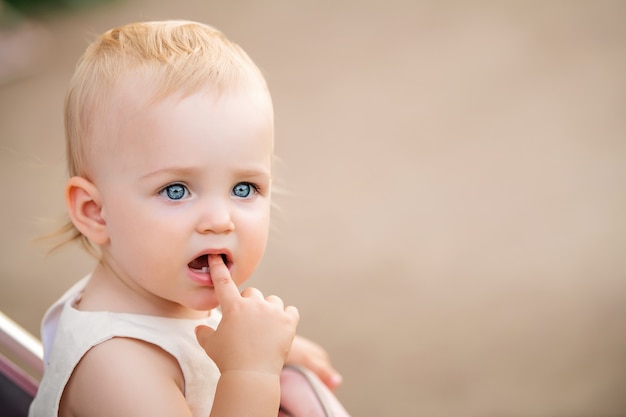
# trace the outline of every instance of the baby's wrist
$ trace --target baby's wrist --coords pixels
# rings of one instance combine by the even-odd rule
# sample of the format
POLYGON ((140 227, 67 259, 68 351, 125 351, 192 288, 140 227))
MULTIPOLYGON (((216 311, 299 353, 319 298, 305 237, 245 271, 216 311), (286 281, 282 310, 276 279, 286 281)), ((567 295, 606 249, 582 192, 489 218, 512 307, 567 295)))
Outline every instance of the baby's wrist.
POLYGON ((265 370, 251 370, 233 369, 221 373, 220 380, 221 383, 241 387, 255 387, 260 391, 269 389, 271 391, 280 387, 280 373, 277 373, 265 370))

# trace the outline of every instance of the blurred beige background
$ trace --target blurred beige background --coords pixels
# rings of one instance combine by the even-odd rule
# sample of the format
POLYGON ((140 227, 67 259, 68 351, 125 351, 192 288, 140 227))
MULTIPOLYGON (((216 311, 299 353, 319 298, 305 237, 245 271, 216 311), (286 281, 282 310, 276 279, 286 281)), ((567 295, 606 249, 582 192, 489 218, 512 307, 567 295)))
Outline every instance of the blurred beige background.
POLYGON ((267 257, 251 283, 298 306, 302 316, 300 332, 325 345, 346 380, 338 395, 354 416, 438 417, 625 416, 626 412, 626 2, 614 1, 510 2, 327 1, 191 1, 122 0, 46 16, 50 52, 30 77, 0 86, 0 230, 0 308, 35 334, 47 305, 92 268, 93 261, 75 246, 46 257, 46 247, 31 243, 33 238, 54 228, 64 211, 62 192, 65 176, 61 102, 75 63, 93 34, 132 20, 186 18, 212 23, 243 46, 266 73, 275 101, 280 180, 287 193, 280 195, 267 257))

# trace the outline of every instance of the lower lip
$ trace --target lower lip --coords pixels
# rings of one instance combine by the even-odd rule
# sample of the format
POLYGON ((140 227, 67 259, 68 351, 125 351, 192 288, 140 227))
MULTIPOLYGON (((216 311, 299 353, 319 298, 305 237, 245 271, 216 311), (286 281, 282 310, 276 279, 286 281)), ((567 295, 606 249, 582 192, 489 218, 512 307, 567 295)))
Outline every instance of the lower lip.
POLYGON ((188 275, 191 279, 193 281, 204 285, 213 287, 213 282, 209 272, 202 272, 188 268, 187 271, 188 275))

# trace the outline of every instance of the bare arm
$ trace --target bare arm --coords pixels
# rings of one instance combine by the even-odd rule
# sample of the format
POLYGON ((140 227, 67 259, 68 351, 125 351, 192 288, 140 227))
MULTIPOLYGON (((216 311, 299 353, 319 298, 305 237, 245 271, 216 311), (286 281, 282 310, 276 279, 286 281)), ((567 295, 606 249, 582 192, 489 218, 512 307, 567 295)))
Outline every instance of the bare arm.
POLYGON ((116 416, 191 417, 191 413, 182 392, 183 376, 175 359, 155 345, 133 339, 114 338, 91 349, 83 358, 75 369, 62 397, 59 416, 64 417, 88 416, 93 417, 116 416))

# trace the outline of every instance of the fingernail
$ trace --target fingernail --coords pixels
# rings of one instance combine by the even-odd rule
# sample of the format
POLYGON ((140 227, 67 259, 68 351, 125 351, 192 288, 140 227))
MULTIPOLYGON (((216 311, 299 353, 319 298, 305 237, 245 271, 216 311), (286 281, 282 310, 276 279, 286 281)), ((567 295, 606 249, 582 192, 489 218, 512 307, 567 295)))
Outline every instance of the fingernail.
POLYGON ((343 379, 341 375, 339 374, 335 374, 331 376, 330 381, 332 385, 332 386, 336 387, 338 386, 342 383, 343 379))

